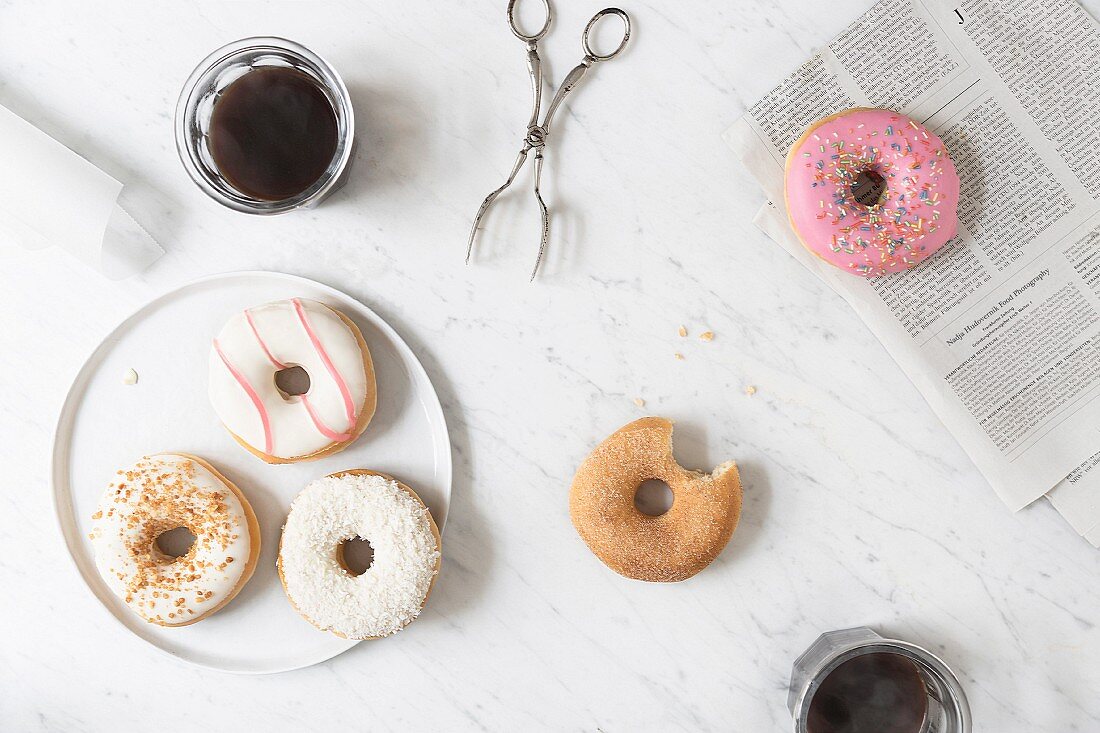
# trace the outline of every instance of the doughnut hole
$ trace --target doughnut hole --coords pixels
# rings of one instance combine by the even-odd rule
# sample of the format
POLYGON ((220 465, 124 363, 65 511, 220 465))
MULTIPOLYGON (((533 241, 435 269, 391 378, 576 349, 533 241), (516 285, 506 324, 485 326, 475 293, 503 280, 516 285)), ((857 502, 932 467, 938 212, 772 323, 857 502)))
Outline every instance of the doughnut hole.
POLYGON ((635 492, 634 499, 634 505, 639 512, 649 516, 661 516, 670 510, 674 502, 674 494, 671 488, 664 482, 658 479, 650 479, 639 485, 635 492))
POLYGON ((337 559, 341 567, 352 577, 358 577, 367 571, 373 563, 374 555, 374 550, 369 541, 357 535, 341 542, 337 547, 337 559))
POLYGON ((284 399, 289 400, 307 393, 312 385, 308 372, 302 367, 295 364, 275 372, 274 379, 276 387, 284 399))
POLYGON ((887 186, 885 178, 877 171, 871 167, 860 172, 851 186, 852 194, 858 203, 869 208, 879 204, 885 196, 887 186))
POLYGON ((167 559, 173 561, 185 556, 190 552, 196 540, 195 536, 186 526, 180 526, 161 533, 154 540, 155 549, 167 559))

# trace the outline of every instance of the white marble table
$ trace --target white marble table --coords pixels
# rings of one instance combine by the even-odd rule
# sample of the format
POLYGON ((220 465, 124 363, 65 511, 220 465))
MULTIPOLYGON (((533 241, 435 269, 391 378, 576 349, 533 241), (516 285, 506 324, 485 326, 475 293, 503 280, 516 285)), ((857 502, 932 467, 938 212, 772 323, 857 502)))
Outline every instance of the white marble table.
MULTIPOLYGON (((526 180, 491 216, 474 268, 461 265, 467 228, 481 196, 507 172, 530 104, 521 47, 503 23, 503 2, 245 3, 0 3, 0 101, 136 188, 134 209, 169 252, 142 276, 111 283, 59 251, 0 250, 0 367, 6 376, 0 415, 5 478, 0 496, 0 730, 603 730, 787 730, 785 695, 791 661, 823 630, 863 624, 931 647, 960 670, 980 731, 1097 731, 1100 719, 1100 556, 1044 503, 1012 516, 889 358, 844 303, 749 224, 763 197, 719 136, 744 109, 865 8, 867 0, 732 3, 629 1, 637 36, 625 56, 596 70, 559 117, 543 184, 556 213, 548 262, 537 285, 525 281, 537 242, 537 215, 526 180), (452 434, 456 473, 442 575, 423 617, 406 632, 302 671, 260 678, 227 676, 177 664, 130 637, 101 610, 73 572, 55 526, 48 491, 48 452, 55 416, 80 362, 118 320, 155 295, 203 274, 240 269, 271 269, 306 275, 346 290, 385 316, 416 349, 440 392, 452 434), (346 77, 361 119, 361 145, 350 184, 316 212, 269 219, 233 214, 206 199, 185 176, 173 147, 171 117, 180 84, 200 57, 228 40, 263 33, 291 36, 329 58, 346 77), (607 570, 586 549, 568 522, 567 491, 574 468, 598 439, 646 412, 678 420, 678 458, 700 468, 734 457, 742 467, 746 496, 742 525, 715 564, 687 583, 665 586, 628 581, 607 570)), ((555 82, 579 59, 579 31, 598 3, 558 0, 558 22, 543 46, 555 82)))

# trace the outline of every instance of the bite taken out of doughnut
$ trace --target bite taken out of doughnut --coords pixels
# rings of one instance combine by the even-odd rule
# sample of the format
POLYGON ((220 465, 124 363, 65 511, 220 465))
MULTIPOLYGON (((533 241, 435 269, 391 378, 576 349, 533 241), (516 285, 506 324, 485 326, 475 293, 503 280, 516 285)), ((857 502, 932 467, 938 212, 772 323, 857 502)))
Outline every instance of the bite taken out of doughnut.
POLYGON ((623 427, 599 444, 578 468, 571 487, 569 503, 573 526, 592 552, 612 570, 629 578, 655 582, 679 582, 695 575, 713 561, 729 541, 739 521, 742 503, 742 490, 736 465, 732 460, 722 464, 709 474, 685 469, 676 462, 672 450, 672 421, 658 417, 644 417, 623 427), (640 485, 651 478, 663 481, 673 492, 673 502, 668 511, 656 517, 642 512, 635 506, 635 495, 640 485))
POLYGON ((190 625, 209 616, 230 602, 250 578, 258 561, 261 539, 256 517, 246 497, 236 486, 204 460, 188 454, 166 453, 141 458, 135 464, 118 471, 102 496, 90 533, 97 567, 107 586, 133 611, 151 623, 169 627, 190 625), (180 556, 167 555, 161 541, 166 533, 183 529, 194 539, 180 556))
POLYGON ((790 224, 806 249, 829 264, 862 277, 879 277, 915 267, 940 249, 957 234, 960 179, 942 140, 922 124, 895 111, 857 107, 818 120, 792 145, 786 161, 785 196, 790 224), (872 194, 882 189, 877 199, 872 194))
POLYGON ((363 433, 375 412, 377 397, 374 368, 370 353, 358 327, 345 315, 321 303, 299 297, 250 308, 231 317, 213 341, 209 359, 209 398, 223 425, 242 446, 268 463, 289 463, 317 459, 343 450, 363 433))

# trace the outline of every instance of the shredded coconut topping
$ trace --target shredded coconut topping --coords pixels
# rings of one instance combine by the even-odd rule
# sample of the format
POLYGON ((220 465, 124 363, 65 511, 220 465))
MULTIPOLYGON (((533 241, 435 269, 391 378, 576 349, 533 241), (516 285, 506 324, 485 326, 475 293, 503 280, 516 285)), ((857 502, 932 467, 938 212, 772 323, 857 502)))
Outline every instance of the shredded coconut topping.
POLYGON ((440 552, 427 510, 394 480, 374 475, 347 474, 313 480, 294 500, 283 532, 279 564, 288 596, 301 614, 318 627, 356 640, 390 635, 402 629, 419 615, 438 567, 440 552), (374 551, 373 564, 360 576, 352 576, 341 564, 336 553, 340 543, 357 536, 369 541, 374 551))

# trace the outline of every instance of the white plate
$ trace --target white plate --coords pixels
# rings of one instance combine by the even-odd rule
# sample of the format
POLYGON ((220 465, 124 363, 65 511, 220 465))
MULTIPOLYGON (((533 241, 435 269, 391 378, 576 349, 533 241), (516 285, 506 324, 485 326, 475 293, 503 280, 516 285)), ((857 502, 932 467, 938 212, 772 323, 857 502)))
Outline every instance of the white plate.
POLYGON ((122 322, 91 355, 75 379, 59 416, 53 449, 52 476, 54 502, 63 536, 79 573, 103 606, 136 636, 171 656, 205 667, 240 673, 267 673, 300 668, 329 659, 357 644, 315 629, 293 610, 284 594, 275 566, 279 536, 292 498, 313 478, 346 468, 371 468, 394 476, 418 491, 442 532, 450 496, 452 472, 450 445, 441 405, 425 371, 406 343, 374 312, 342 292, 307 279, 278 273, 246 272, 205 277, 159 297, 122 322), (147 623, 128 609, 104 584, 95 566, 94 553, 87 536, 99 498, 115 472, 144 455, 159 452, 186 452, 205 458, 239 486, 255 509, 262 531, 262 554, 254 576, 231 603, 209 618, 187 627, 167 628, 147 623), (373 357, 379 393, 376 414, 362 437, 342 452, 315 462, 268 466, 241 448, 222 427, 207 399, 207 360, 211 339, 231 315, 248 307, 297 296, 318 300, 341 311, 359 325, 373 357), (136 385, 124 385, 124 377, 131 367, 140 375, 136 385))

